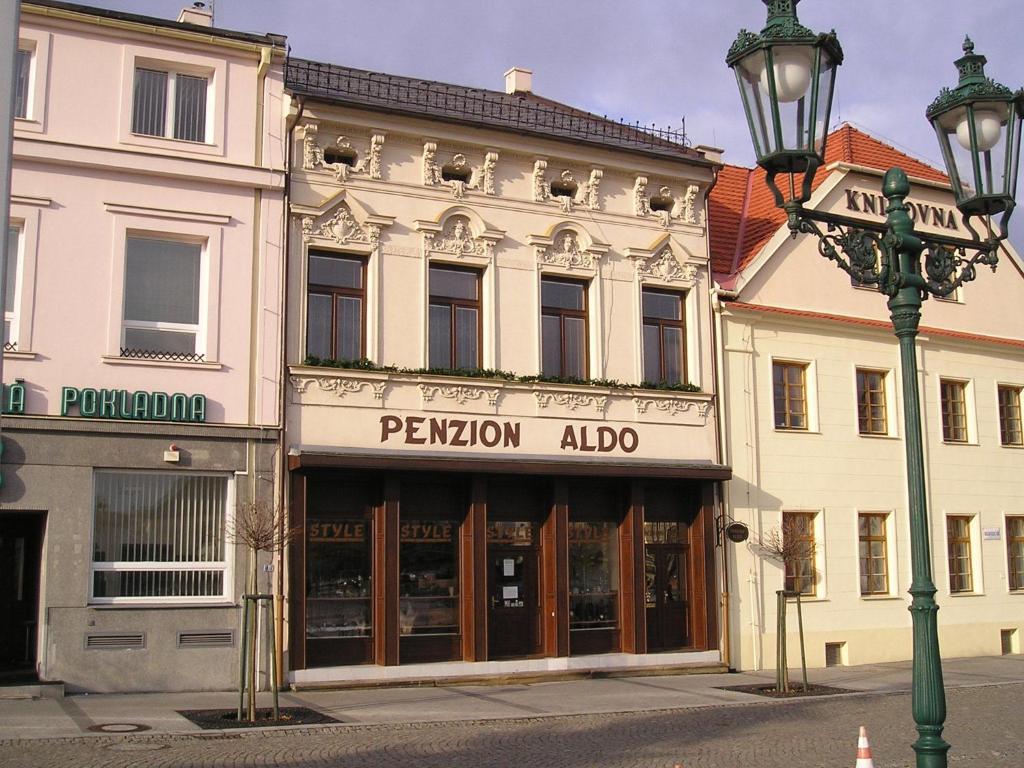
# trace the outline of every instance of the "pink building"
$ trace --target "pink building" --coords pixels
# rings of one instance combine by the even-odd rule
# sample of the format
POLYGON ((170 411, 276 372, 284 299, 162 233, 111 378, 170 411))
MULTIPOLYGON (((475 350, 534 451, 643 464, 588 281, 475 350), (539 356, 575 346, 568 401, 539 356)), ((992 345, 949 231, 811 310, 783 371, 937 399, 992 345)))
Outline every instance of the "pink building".
POLYGON ((177 22, 42 0, 21 5, 7 303, 5 308, 3 485, 0 491, 0 536, 17 588, 3 590, 0 664, 7 670, 88 690, 222 689, 233 684, 239 598, 246 572, 244 553, 226 534, 228 518, 239 502, 274 506, 277 439, 281 422, 280 381, 284 180, 283 37, 219 31, 204 8, 186 8, 177 22))

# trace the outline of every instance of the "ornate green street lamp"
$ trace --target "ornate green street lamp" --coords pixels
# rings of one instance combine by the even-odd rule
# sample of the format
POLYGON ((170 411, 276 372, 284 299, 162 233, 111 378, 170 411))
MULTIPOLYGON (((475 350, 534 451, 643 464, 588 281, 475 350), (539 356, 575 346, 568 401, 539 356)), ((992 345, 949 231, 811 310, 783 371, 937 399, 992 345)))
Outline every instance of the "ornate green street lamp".
POLYGON ((976 277, 977 264, 996 267, 998 249, 1007 236, 1008 220, 1013 210, 1024 112, 1024 90, 1015 93, 984 76, 985 57, 973 53, 973 43, 965 40, 963 57, 956 61, 961 77, 956 89, 944 89, 926 112, 937 132, 958 208, 973 240, 915 233, 905 200, 911 188, 904 170, 891 167, 884 176, 883 193, 888 203, 884 225, 805 208, 816 171, 823 164, 836 67, 842 63, 842 51, 834 32, 817 35, 798 23, 795 7, 800 0, 762 0, 768 7, 768 22, 759 35, 742 29, 725 62, 735 70, 756 154, 778 206, 786 211, 790 232, 815 235, 819 251, 862 285, 873 285, 886 296, 900 350, 912 557, 913 682, 912 706, 919 737, 913 745, 918 768, 946 768, 949 745, 941 738, 946 712, 938 639, 926 501, 915 344, 923 301, 930 295, 945 296, 976 277), (789 181, 781 186, 775 180, 781 175, 789 181))

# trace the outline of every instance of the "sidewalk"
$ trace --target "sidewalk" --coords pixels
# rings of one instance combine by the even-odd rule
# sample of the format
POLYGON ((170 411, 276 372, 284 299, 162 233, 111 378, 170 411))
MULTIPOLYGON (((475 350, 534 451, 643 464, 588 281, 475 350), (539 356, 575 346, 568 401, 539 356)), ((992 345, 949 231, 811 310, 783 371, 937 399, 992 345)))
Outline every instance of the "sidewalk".
MULTIPOLYGON (((306 706, 349 725, 525 718, 761 703, 772 706, 785 706, 786 701, 718 689, 722 686, 774 682, 773 672, 754 673, 647 676, 524 684, 365 689, 281 694, 281 706, 306 706)), ((206 693, 140 694, 81 694, 58 699, 0 700, 0 740, 78 737, 95 734, 89 728, 97 725, 132 724, 147 726, 146 734, 190 733, 200 730, 175 712, 180 709, 229 708, 237 705, 237 694, 229 692, 206 693)), ((810 670, 810 682, 863 692, 880 693, 910 690, 912 665, 908 662, 810 670)), ((960 687, 1024 683, 1024 655, 943 660, 945 686, 960 687)), ((269 694, 260 694, 260 707, 270 704, 269 694)), ((790 677, 799 680, 799 669, 790 677)))

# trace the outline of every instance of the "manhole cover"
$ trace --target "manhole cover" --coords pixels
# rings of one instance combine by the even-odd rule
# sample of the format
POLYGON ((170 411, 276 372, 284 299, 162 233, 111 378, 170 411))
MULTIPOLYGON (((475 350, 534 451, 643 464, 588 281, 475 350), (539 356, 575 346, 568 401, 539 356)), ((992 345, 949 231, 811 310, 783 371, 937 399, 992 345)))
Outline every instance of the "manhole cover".
POLYGON ((130 723, 107 723, 90 726, 88 730, 101 733, 134 733, 151 730, 150 726, 142 724, 130 723))

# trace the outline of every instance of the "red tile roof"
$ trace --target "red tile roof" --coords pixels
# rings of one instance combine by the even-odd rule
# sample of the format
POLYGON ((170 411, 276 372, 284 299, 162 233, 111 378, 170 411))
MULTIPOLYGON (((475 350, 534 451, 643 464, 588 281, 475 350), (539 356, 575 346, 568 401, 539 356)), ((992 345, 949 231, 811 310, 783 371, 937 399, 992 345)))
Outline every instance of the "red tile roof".
MULTIPOLYGON (((891 330, 891 324, 886 321, 811 311, 752 304, 736 301, 732 301, 726 306, 731 310, 758 312, 834 322, 850 325, 891 330)), ((919 326, 920 333, 959 340, 1007 346, 1024 349, 1024 340, 981 335, 926 326, 919 326)))
MULTIPOLYGON (((718 181, 711 193, 709 201, 709 235, 713 271, 720 283, 729 284, 729 278, 747 266, 758 254, 779 228, 785 225, 786 213, 776 208, 773 195, 765 182, 765 172, 758 167, 751 169, 726 164, 719 173, 718 181)), ((883 171, 898 165, 910 176, 945 183, 949 180, 942 172, 847 124, 843 124, 828 136, 825 158, 826 164, 840 162, 868 167, 883 171)), ((828 178, 828 173, 818 172, 813 186, 814 190, 828 178)))

